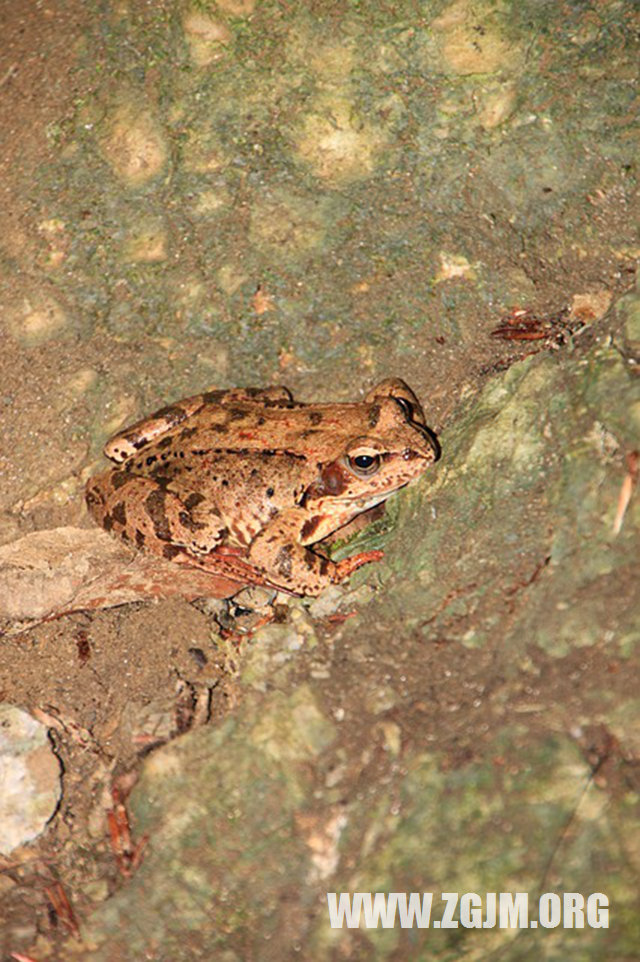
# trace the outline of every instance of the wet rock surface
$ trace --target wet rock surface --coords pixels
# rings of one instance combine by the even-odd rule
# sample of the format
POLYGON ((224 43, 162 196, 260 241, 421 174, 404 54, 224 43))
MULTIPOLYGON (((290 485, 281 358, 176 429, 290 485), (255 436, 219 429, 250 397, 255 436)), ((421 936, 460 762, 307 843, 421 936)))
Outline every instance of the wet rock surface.
POLYGON ((637 494, 639 434, 637 113, 638 9, 630 1, 562 6, 536 2, 329 3, 313 9, 278 2, 122 3, 98 10, 60 0, 41 8, 19 3, 7 9, 4 31, 9 62, 0 72, 3 194, 0 206, 1 379, 0 509, 5 617, 21 617, 73 595, 94 554, 75 554, 49 532, 73 529, 76 546, 89 536, 82 492, 109 434, 166 402, 214 386, 285 383, 303 400, 349 399, 383 376, 402 375, 415 389, 443 444, 443 460, 427 480, 391 501, 386 514, 333 554, 385 547, 385 560, 314 603, 276 601, 276 622, 242 641, 219 634, 210 605, 172 599, 71 616, 1 640, 0 687, 12 702, 41 714, 65 769, 64 795, 47 833, 2 867, 3 950, 39 959, 447 959, 453 957, 632 959, 636 944, 638 739, 637 494), (579 930, 331 929, 326 891, 492 891, 603 891, 612 901, 611 927, 579 930), (46 542, 45 557, 19 548, 46 542))

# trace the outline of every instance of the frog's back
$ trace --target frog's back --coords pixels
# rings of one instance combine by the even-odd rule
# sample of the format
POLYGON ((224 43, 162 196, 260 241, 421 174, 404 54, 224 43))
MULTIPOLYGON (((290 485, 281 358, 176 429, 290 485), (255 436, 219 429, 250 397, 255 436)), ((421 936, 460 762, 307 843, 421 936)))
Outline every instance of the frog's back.
POLYGON ((266 405, 237 401, 232 405, 209 404, 197 415, 147 444, 142 451, 131 456, 123 466, 125 470, 146 476, 159 477, 174 476, 180 462, 190 465, 202 458, 221 458, 231 454, 236 460, 254 453, 262 453, 266 457, 296 455, 299 461, 321 461, 340 449, 345 438, 366 432, 369 423, 368 406, 353 404, 308 405, 294 402, 266 405))

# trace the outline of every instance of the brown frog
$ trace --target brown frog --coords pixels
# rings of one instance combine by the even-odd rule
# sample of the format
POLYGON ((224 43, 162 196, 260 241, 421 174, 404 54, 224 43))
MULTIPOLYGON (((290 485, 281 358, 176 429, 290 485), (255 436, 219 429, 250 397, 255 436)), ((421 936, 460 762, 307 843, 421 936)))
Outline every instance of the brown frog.
POLYGON ((336 563, 309 548, 420 476, 439 456, 439 444, 426 424, 422 408, 410 388, 400 378, 383 381, 357 403, 297 403, 285 387, 212 391, 176 402, 115 435, 105 446, 105 454, 119 465, 89 479, 85 493, 91 515, 102 527, 137 547, 178 563, 194 566, 249 583, 263 583, 300 595, 317 595, 327 585, 341 581, 362 565, 383 557, 380 551, 367 551, 336 563))

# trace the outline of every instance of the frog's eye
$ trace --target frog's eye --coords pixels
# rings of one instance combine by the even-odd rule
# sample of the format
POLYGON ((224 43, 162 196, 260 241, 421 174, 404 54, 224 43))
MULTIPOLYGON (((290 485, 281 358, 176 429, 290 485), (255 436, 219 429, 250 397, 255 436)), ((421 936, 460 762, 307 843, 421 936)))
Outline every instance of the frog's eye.
POLYGON ((378 471, 381 463, 381 459, 379 454, 362 453, 349 456, 346 459, 349 468, 359 477, 367 477, 372 475, 378 471))
POLYGON ((414 410, 413 412, 413 407, 409 401, 405 397, 401 396, 392 395, 393 399, 399 406, 407 418, 409 420, 413 420, 414 410))

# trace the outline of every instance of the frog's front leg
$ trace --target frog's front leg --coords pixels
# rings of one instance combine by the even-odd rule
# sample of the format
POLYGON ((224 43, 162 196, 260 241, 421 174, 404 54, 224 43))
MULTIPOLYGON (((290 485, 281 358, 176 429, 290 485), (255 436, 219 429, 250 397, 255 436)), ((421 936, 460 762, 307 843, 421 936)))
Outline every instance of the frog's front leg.
POLYGON ((343 581, 362 565, 381 559, 383 551, 375 550, 361 553, 336 563, 300 544, 300 533, 308 516, 304 509, 295 508, 284 512, 268 524, 252 543, 249 550, 249 559, 272 583, 297 594, 316 596, 327 586, 343 581))
POLYGON ((183 549, 194 555, 207 554, 221 542, 227 532, 221 519, 211 515, 205 522, 194 519, 191 513, 188 497, 183 500, 152 479, 112 470, 89 479, 86 489, 86 500, 91 515, 106 530, 118 536, 123 540, 167 559, 172 559, 183 549))

